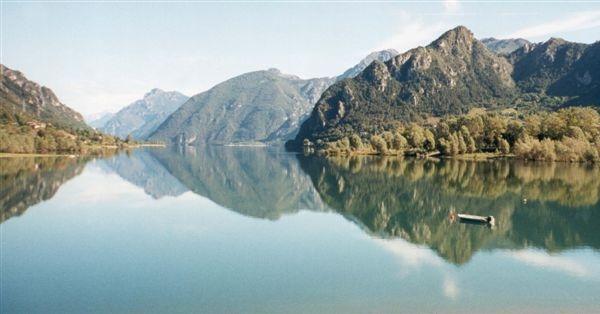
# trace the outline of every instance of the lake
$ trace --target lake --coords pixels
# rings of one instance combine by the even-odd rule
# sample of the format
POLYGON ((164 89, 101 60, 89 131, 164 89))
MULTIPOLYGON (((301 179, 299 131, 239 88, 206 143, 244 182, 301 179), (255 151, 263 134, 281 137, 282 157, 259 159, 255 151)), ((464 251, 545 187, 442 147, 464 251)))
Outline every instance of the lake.
POLYGON ((381 157, 323 158, 291 154, 278 149, 243 147, 210 147, 177 149, 141 149, 105 158, 33 157, 0 159, 1 259, 1 313, 80 313, 84 312, 139 313, 317 313, 403 313, 600 312, 600 167, 582 164, 520 162, 511 160, 479 161, 398 159, 381 157), (496 226, 465 224, 452 218, 452 212, 496 217, 496 226))

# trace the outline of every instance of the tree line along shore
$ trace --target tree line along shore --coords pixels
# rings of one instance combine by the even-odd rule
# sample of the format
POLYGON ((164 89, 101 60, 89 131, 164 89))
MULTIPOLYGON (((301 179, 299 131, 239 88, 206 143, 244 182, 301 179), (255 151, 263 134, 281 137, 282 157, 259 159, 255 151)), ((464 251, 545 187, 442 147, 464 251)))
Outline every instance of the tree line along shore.
POLYGON ((394 128, 371 134, 355 134, 331 141, 318 140, 314 142, 304 138, 303 145, 305 152, 331 156, 350 155, 408 155, 427 156, 432 155, 453 156, 463 158, 482 158, 508 156, 528 160, 578 162, 600 162, 600 113, 591 107, 573 107, 551 112, 539 112, 524 114, 512 109, 494 112, 487 112, 481 109, 471 110, 468 114, 450 116, 439 119, 430 119, 425 123, 399 123, 394 128))

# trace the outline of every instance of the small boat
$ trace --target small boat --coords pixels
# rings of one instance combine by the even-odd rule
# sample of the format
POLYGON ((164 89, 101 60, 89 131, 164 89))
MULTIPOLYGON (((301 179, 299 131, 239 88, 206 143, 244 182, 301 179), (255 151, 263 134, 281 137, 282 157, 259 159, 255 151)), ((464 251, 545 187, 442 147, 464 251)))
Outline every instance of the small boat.
POLYGON ((482 216, 463 214, 458 214, 458 218, 462 221, 469 222, 485 224, 492 226, 496 225, 495 224, 495 218, 492 216, 485 216, 487 217, 482 216))

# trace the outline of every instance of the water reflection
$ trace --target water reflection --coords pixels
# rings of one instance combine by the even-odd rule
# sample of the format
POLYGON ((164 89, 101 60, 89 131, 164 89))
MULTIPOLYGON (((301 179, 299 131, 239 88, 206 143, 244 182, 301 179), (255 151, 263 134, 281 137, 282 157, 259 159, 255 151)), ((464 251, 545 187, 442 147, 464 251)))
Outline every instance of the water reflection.
POLYGON ((302 172, 294 155, 286 154, 280 151, 273 151, 262 148, 248 147, 238 148, 214 146, 199 148, 189 148, 183 151, 176 151, 167 149, 159 150, 150 150, 149 153, 175 177, 191 191, 205 197, 222 206, 247 216, 260 218, 275 219, 286 213, 294 213, 301 209, 322 210, 323 206, 318 195, 312 185, 309 178, 302 172))
POLYGON ((0 223, 4 222, 12 217, 19 216, 30 207, 42 201, 47 200, 53 197, 61 185, 82 172, 85 164, 90 159, 84 158, 54 157, 26 157, 22 158, 0 158, 0 223))
MULTIPOLYGON (((168 195, 176 197, 189 191, 207 198, 225 208, 247 216, 273 220, 302 209, 314 211, 335 211, 356 224, 375 238, 388 239, 400 238, 415 244, 429 247, 446 260, 456 264, 465 264, 478 250, 537 248, 552 252, 581 247, 600 248, 600 168, 582 164, 544 163, 527 163, 506 160, 475 162, 455 160, 423 160, 379 157, 325 158, 297 156, 262 148, 203 147, 183 150, 159 149, 139 150, 104 159, 97 164, 141 188, 156 200, 168 195), (492 230, 481 226, 461 224, 449 219, 450 213, 465 213, 496 216, 496 227, 492 230)), ((60 185, 81 173, 87 160, 81 158, 48 157, 44 158, 8 158, 2 160, 0 199, 2 222, 25 211, 28 207, 53 197, 60 185)))
POLYGON ((84 165, 85 159, 2 159, 2 213, 18 213, 35 204, 35 210, 2 224, 2 275, 1 312, 148 312, 265 313, 269 312, 384 313, 402 311, 411 312, 596 312, 600 287, 599 238, 598 169, 581 165, 555 164, 527 164, 505 161, 488 162, 442 161, 386 158, 319 159, 286 154, 266 149, 210 147, 184 151, 158 150, 138 150, 84 165), (451 211, 497 216, 497 229, 457 223, 447 219, 451 211))
POLYGON ((549 251, 557 251, 578 247, 600 248, 600 234, 596 231, 600 223, 600 210, 598 206, 598 198, 600 190, 600 169, 589 165, 573 164, 541 164, 510 161, 477 162, 456 160, 441 161, 371 157, 362 157, 331 159, 300 157, 301 166, 309 175, 326 205, 359 224, 368 232, 378 237, 389 238, 400 237, 413 243, 427 245, 448 261, 458 264, 467 263, 477 251, 482 249, 539 247, 549 251), (463 212, 485 216, 494 215, 498 224, 494 230, 474 225, 459 224, 449 218, 451 212, 463 212))
POLYGON ((176 178, 159 162, 154 158, 150 151, 141 149, 135 151, 122 154, 104 160, 101 164, 107 170, 116 172, 121 177, 127 181, 143 189, 149 195, 156 199, 166 196, 178 196, 189 190, 176 178))

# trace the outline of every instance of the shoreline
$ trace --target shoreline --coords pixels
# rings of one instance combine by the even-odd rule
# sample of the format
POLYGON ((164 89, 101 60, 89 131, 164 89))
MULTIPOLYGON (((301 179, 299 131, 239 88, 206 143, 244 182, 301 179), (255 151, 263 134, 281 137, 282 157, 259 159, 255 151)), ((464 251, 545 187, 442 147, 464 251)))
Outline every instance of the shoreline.
POLYGON ((90 146, 85 148, 89 151, 85 153, 78 152, 72 153, 51 152, 45 153, 8 153, 0 152, 0 158, 30 157, 66 157, 73 158, 90 155, 93 155, 93 152, 104 150, 119 150, 134 149, 146 147, 159 147, 163 148, 167 146, 164 144, 138 144, 134 145, 129 145, 120 147, 116 145, 98 146, 90 146))

